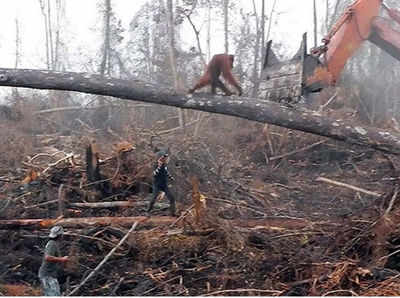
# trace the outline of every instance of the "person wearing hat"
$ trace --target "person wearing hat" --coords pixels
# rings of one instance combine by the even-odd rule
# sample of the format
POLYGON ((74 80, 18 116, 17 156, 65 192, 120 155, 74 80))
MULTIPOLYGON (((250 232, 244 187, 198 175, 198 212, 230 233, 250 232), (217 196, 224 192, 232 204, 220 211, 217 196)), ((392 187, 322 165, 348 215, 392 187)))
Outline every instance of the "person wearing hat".
POLYGON ((45 247, 44 255, 42 263, 38 273, 41 283, 43 291, 44 296, 61 296, 60 288, 57 276, 59 269, 60 264, 64 264, 69 260, 68 256, 61 257, 59 246, 59 242, 61 239, 64 232, 62 226, 55 226, 50 230, 49 239, 45 247))
POLYGON ((150 201, 149 208, 148 206, 147 212, 149 213, 152 209, 157 198, 160 192, 163 191, 169 200, 170 204, 170 215, 175 216, 176 207, 175 206, 175 198, 169 190, 168 185, 168 179, 173 181, 174 179, 169 173, 167 168, 167 164, 169 159, 168 152, 164 150, 159 150, 156 155, 157 159, 157 163, 154 168, 153 175, 153 195, 150 201))

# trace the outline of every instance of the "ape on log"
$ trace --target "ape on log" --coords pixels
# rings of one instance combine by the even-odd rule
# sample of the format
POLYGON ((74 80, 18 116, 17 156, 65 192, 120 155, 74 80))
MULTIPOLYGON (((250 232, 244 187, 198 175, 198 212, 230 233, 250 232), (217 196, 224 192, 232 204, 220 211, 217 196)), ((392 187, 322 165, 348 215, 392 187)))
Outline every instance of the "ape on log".
POLYGON ((212 94, 216 94, 216 87, 220 88, 227 96, 232 95, 232 93, 223 83, 219 78, 221 74, 228 83, 232 85, 238 90, 239 96, 243 95, 242 94, 242 89, 233 76, 231 71, 233 67, 234 55, 222 54, 218 54, 213 56, 207 67, 206 71, 193 88, 189 90, 190 95, 196 90, 204 87, 211 84, 211 88, 212 94))

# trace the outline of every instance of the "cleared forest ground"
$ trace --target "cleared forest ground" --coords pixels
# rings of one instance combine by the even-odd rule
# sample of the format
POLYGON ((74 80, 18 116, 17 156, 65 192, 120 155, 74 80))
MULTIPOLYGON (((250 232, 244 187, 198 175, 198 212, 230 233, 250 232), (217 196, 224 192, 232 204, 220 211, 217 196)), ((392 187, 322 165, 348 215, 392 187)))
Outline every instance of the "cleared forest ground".
POLYGON ((73 259, 66 267, 60 279, 64 293, 69 294, 89 274, 121 240, 135 221, 139 221, 137 227, 88 282, 77 291, 76 295, 272 295, 400 295, 398 259, 399 235, 398 171, 400 158, 379 152, 281 128, 256 124, 235 118, 214 115, 204 118, 198 138, 189 138, 176 131, 160 134, 160 128, 144 130, 127 128, 121 132, 110 129, 95 130, 83 129, 54 134, 43 131, 32 136, 24 125, 9 121, 2 121, 1 136, 3 140, 0 173, 0 293, 4 295, 40 295, 38 272, 49 228, 56 223, 64 225, 66 232, 62 251, 73 259), (151 191, 151 169, 154 158, 153 148, 159 146, 169 147, 171 154, 169 170, 176 179, 171 189, 176 195, 179 218, 168 217, 168 200, 159 201, 150 219, 146 217, 145 210, 151 191), (97 152, 101 179, 99 183, 87 183, 87 146, 97 152), (39 223, 22 226, 10 220, 40 219, 39 223), (99 204, 108 202, 110 207, 99 204))

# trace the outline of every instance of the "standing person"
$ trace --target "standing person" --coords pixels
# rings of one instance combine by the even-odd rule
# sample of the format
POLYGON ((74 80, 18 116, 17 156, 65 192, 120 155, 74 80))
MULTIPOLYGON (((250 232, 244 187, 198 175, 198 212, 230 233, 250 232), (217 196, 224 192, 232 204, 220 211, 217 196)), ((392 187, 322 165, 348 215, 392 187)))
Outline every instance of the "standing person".
POLYGON ((176 216, 175 198, 169 190, 168 185, 168 179, 173 181, 174 179, 169 173, 167 168, 167 164, 169 160, 168 152, 162 150, 156 153, 157 159, 157 163, 154 168, 153 175, 153 195, 148 208, 147 212, 151 211, 158 196, 161 191, 163 191, 169 200, 170 204, 170 216, 176 216))
POLYGON ((62 238, 64 232, 62 226, 55 226, 50 230, 49 239, 45 247, 44 255, 42 263, 38 273, 41 283, 44 296, 61 296, 60 288, 57 276, 59 269, 61 263, 65 263, 69 260, 68 256, 61 257, 59 246, 60 241, 62 238))

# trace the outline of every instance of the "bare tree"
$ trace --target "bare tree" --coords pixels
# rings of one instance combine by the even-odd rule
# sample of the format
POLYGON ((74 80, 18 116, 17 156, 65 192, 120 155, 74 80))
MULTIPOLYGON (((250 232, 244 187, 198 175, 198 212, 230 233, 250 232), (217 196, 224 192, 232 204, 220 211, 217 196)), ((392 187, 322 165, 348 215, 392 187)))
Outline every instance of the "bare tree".
POLYGON ((107 74, 110 75, 110 69, 107 64, 108 64, 110 52, 110 31, 111 33, 110 27, 111 5, 111 0, 104 0, 105 9, 104 10, 104 17, 103 15, 104 21, 104 39, 102 49, 102 58, 99 71, 102 76, 104 76, 107 70, 107 74))
POLYGON ((210 60, 211 58, 211 27, 212 29, 211 22, 211 14, 212 8, 211 1, 209 0, 208 2, 208 6, 207 11, 208 9, 207 29, 207 59, 210 60))
MULTIPOLYGON (((15 40, 15 59, 14 68, 17 69, 19 65, 20 57, 20 41, 21 43, 20 37, 19 22, 18 18, 15 18, 15 35, 16 33, 15 40)), ((12 91, 12 97, 15 99, 13 100, 17 100, 19 99, 19 95, 18 88, 13 88, 12 91)))
MULTIPOLYGON (((177 68, 176 57, 175 52, 176 54, 175 43, 175 30, 174 23, 173 0, 167 0, 167 22, 168 26, 169 46, 169 50, 170 66, 172 71, 174 84, 174 88, 177 92, 179 89, 179 80, 177 68)), ((178 112, 179 122, 181 129, 185 130, 185 116, 183 110, 179 108, 178 112)))
MULTIPOLYGON (((256 97, 259 87, 261 80, 261 74, 262 70, 261 67, 259 72, 258 70, 259 60, 258 56, 260 51, 260 37, 261 39, 261 62, 263 62, 265 58, 265 50, 266 52, 265 42, 266 38, 265 33, 265 0, 262 0, 261 17, 261 25, 259 25, 258 16, 255 5, 255 1, 253 0, 253 8, 256 19, 256 34, 257 32, 254 54, 254 66, 252 78, 253 84, 254 84, 252 92, 252 97, 256 97)), ((272 23, 272 17, 277 1, 278 0, 274 0, 271 10, 269 18, 269 22, 267 34, 267 40, 269 39, 272 23)))
POLYGON ((175 38, 174 19, 173 4, 173 0, 167 0, 167 22, 168 26, 169 48, 169 53, 170 65, 172 72, 174 84, 174 89, 177 90, 178 88, 178 75, 176 61, 176 57, 175 52, 176 54, 175 43, 175 38))
POLYGON ((325 10, 326 8, 325 14, 326 12, 325 17, 325 34, 327 34, 329 29, 328 27, 329 23, 328 25, 329 17, 329 0, 326 0, 326 4, 325 2, 326 5, 325 10))
POLYGON ((18 68, 20 59, 20 37, 19 22, 18 18, 15 18, 15 30, 16 34, 15 43, 15 62, 14 67, 17 68, 18 68))
POLYGON ((269 18, 268 30, 267 31, 266 40, 269 40, 272 24, 273 14, 275 10, 275 7, 277 3, 277 0, 274 0, 270 13, 269 18))
POLYGON ((55 69, 54 51, 53 36, 53 32, 51 18, 52 13, 51 6, 51 1, 49 0, 47 0, 47 13, 48 31, 49 47, 48 52, 49 50, 49 57, 50 61, 51 69, 55 69))
POLYGON ((252 75, 253 89, 251 95, 252 97, 256 97, 257 92, 258 92, 259 79, 258 64, 259 58, 261 33, 258 14, 257 12, 255 0, 252 0, 254 17, 255 17, 256 29, 256 39, 254 48, 253 61, 253 71, 252 75))
MULTIPOLYGON (((110 62, 109 64, 110 58, 110 53, 111 49, 110 40, 111 28, 111 24, 110 20, 112 11, 111 0, 104 0, 103 21, 103 41, 101 55, 101 60, 99 68, 99 73, 103 78, 106 74, 109 76, 111 75, 110 62)), ((102 120, 98 122, 105 126, 102 126, 105 128, 108 124, 110 120, 111 114, 111 108, 106 106, 105 97, 99 95, 98 99, 98 103, 100 107, 96 115, 96 119, 102 118, 100 119, 102 120)))
POLYGON ((65 0, 56 0, 56 16, 54 21, 53 16, 53 10, 51 4, 54 1, 47 0, 46 2, 43 0, 38 0, 41 10, 43 18, 45 30, 45 41, 46 63, 48 69, 56 70, 60 70, 60 55, 61 41, 60 32, 62 24, 62 18, 65 13, 65 0), (54 29, 55 31, 55 40, 54 37, 54 29))
POLYGON ((61 24, 61 20, 63 16, 64 12, 64 4, 62 0, 56 0, 56 28, 55 35, 56 33, 55 40, 53 67, 53 68, 58 70, 59 66, 55 64, 59 64, 60 56, 60 46, 61 40, 60 36, 61 24))
MULTIPOLYGON (((204 57, 201 45, 200 36, 200 31, 194 23, 192 19, 192 15, 195 10, 197 6, 197 1, 193 1, 190 9, 185 9, 181 7, 179 7, 179 13, 183 15, 188 21, 192 28, 195 35, 200 58, 204 66, 206 63, 206 61, 204 57)), ((210 15, 210 6, 209 4, 208 11, 209 16, 208 19, 208 34, 207 38, 208 48, 208 55, 210 55, 209 50, 210 52, 210 30, 211 26, 210 15)))
POLYGON ((261 53, 262 61, 264 61, 266 47, 265 40, 265 0, 262 0, 261 15, 261 53))
POLYGON ((224 12, 224 36, 225 44, 224 42, 225 49, 225 53, 229 53, 229 34, 228 29, 229 17, 229 13, 228 9, 229 5, 229 0, 224 0, 223 5, 224 3, 224 8, 223 6, 224 12))
POLYGON ((317 36, 318 25, 317 20, 317 13, 316 0, 313 0, 313 15, 314 31, 314 47, 317 47, 318 43, 317 36))
POLYGON ((49 35, 48 20, 48 16, 45 9, 45 5, 44 0, 38 0, 39 2, 39 3, 43 17, 44 24, 45 30, 45 42, 46 60, 47 68, 50 69, 51 69, 50 55, 49 50, 50 47, 49 42, 49 35))

